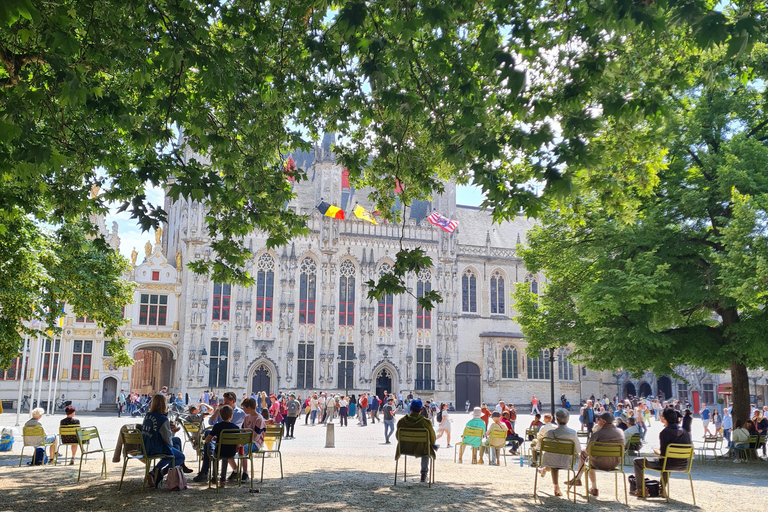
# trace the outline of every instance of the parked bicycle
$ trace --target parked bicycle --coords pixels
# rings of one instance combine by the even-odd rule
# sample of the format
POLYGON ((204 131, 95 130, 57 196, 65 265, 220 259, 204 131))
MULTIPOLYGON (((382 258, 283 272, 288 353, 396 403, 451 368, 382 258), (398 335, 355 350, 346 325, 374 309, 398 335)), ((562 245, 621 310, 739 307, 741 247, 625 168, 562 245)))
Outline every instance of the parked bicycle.
POLYGON ((72 400, 65 400, 65 395, 63 394, 62 393, 61 398, 57 398, 55 402, 55 409, 58 410, 62 410, 62 411, 68 406, 72 404, 72 400))

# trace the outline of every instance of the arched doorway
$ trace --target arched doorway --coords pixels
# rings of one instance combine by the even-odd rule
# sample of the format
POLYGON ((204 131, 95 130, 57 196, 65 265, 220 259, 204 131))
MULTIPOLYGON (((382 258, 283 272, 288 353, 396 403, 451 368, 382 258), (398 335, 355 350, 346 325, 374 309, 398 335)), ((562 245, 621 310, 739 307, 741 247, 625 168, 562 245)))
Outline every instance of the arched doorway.
POLYGON ((639 388, 639 394, 638 396, 642 398, 646 398, 653 395, 653 391, 650 385, 646 382, 641 382, 639 388))
POLYGON ((666 376, 662 376, 657 380, 657 384, 659 393, 663 394, 663 399, 669 399, 672 395, 672 386, 671 379, 666 376))
POLYGON ((107 377, 103 382, 101 404, 104 405, 110 405, 116 403, 117 393, 117 382, 116 378, 112 377, 107 377))
POLYGON ((481 374, 479 366, 471 362, 463 362, 457 365, 455 372, 456 396, 456 402, 453 406, 458 410, 463 410, 466 401, 469 400, 470 404, 470 410, 475 407, 479 407, 481 403, 481 374))
POLYGON ((160 391, 165 385, 173 392, 172 386, 174 363, 174 354, 171 349, 159 346, 142 346, 133 353, 134 363, 132 370, 130 391, 141 394, 152 394, 160 391))
POLYGON ((630 396, 635 396, 637 395, 635 386, 632 382, 627 382, 624 387, 624 398, 626 398, 630 396))
POLYGON ((251 379, 251 384, 250 388, 251 394, 262 392, 271 393, 271 370, 266 364, 261 363, 256 366, 253 372, 251 379))
POLYGON ((375 393, 382 401, 384 398, 384 390, 391 394, 393 391, 392 385, 393 383, 392 374, 388 368, 382 368, 378 373, 376 378, 375 389, 375 393))

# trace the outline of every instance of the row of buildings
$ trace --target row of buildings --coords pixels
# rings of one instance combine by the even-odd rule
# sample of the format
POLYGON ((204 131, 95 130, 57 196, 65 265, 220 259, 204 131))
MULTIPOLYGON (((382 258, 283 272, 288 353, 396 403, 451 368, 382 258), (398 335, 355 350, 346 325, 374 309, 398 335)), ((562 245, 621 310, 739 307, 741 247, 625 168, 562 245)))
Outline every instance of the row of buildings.
MULTIPOLYGON (((311 390, 356 393, 410 392, 462 407, 468 399, 472 405, 502 399, 520 405, 529 403, 534 396, 548 403, 550 394, 550 371, 554 372, 556 398, 564 394, 573 404, 592 395, 659 395, 709 403, 729 396, 728 376, 692 372, 687 384, 665 376, 648 375, 636 380, 622 372, 593 372, 568 361, 569 349, 558 350, 551 366, 548 352, 531 359, 525 353, 526 342, 516 321, 510 294, 520 284, 540 293, 542 277, 528 272, 516 252, 517 244, 524 244, 531 221, 522 217, 498 225, 481 209, 458 205, 453 184, 431 202, 417 202, 407 209, 405 227, 384 223, 373 225, 349 214, 356 204, 370 208, 366 190, 354 190, 330 151, 330 136, 311 153, 292 155, 297 165, 307 170, 308 180, 294 184, 296 197, 288 206, 307 216, 310 233, 277 250, 266 250, 266 236, 252 232, 247 241, 255 256, 248 266, 257 283, 249 288, 214 282, 185 268, 188 262, 213 257, 205 224, 205 205, 195 200, 166 201, 167 224, 143 249, 132 253, 132 269, 124 278, 136 282, 135 303, 127 309, 125 330, 136 365, 117 369, 107 354, 100 326, 66 312, 62 339, 30 342, 23 394, 30 395, 32 383, 43 389, 43 400, 54 391, 86 410, 112 406, 120 389, 148 394, 165 386, 196 399, 206 390, 243 392, 292 390, 304 395, 311 390), (409 294, 368 301, 366 282, 390 271, 401 245, 406 248, 422 247, 434 262, 433 268, 408 277, 409 294), (431 290, 438 290, 445 300, 430 312, 419 308, 415 298, 431 290), (448 234, 425 220, 434 211, 459 222, 457 230, 448 234), (347 211, 346 221, 324 217, 314 208, 322 199, 347 211)), ((0 400, 13 407, 21 382, 21 359, 17 359, 12 367, 0 373, 0 400)), ((118 249, 120 240, 116 224, 108 231, 102 218, 95 219, 111 246, 118 249)), ((766 396, 766 375, 755 380, 755 395, 766 396)))

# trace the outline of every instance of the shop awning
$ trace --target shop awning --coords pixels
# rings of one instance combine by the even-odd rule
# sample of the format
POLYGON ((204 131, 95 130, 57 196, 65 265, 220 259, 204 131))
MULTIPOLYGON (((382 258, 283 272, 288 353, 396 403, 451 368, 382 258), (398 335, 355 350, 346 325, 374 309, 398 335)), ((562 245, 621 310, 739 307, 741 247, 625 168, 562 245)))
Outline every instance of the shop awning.
POLYGON ((731 395, 732 393, 732 384, 730 383, 726 383, 724 384, 720 384, 718 387, 718 394, 723 395, 731 395))

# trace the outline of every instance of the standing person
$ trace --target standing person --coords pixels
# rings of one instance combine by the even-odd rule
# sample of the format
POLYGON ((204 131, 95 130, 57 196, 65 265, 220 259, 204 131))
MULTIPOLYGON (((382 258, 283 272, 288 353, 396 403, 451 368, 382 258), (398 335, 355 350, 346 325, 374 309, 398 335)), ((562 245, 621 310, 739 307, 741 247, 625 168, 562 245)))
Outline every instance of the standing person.
POLYGON ((581 414, 581 423, 586 426, 588 435, 591 435, 593 430, 596 419, 592 400, 588 400, 581 414))
POLYGON ((727 443, 727 447, 730 449, 732 446, 731 438, 731 434, 733 426, 732 416, 730 415, 729 408, 724 408, 723 418, 722 422, 723 436, 727 443))
MULTIPOLYGON (((165 394, 157 393, 152 398, 149 409, 142 424, 142 436, 147 455, 174 455, 175 465, 186 469, 184 463, 185 457, 181 450, 181 440, 173 435, 167 415, 167 399, 165 394)), ((157 487, 167 472, 167 468, 170 464, 170 459, 161 459, 148 475, 148 483, 157 487)))
POLYGON ((469 400, 466 400, 465 405, 465 413, 469 413, 470 405, 471 405, 469 400))
POLYGON ((374 394, 370 399, 370 403, 371 423, 375 423, 378 419, 378 413, 380 404, 380 400, 378 396, 374 394))
MULTIPOLYGON (((705 436, 711 436, 712 434, 709 428, 710 420, 711 416, 711 412, 704 403, 700 410, 700 414, 702 422, 704 428, 704 432, 705 436)), ((689 431, 690 433, 690 428, 689 431)))
POLYGON ((126 405, 126 397, 123 389, 122 391, 122 388, 117 398, 118 414, 118 418, 120 418, 126 405))
POLYGON ((711 422, 714 426, 714 435, 717 436, 720 432, 722 425, 722 418, 718 411, 715 407, 712 411, 711 422))
POLYGON ((210 405, 210 392, 207 390, 204 391, 202 398, 201 403, 206 403, 204 404, 210 405))
MULTIPOLYGON (((81 425, 78 419, 74 418, 77 409, 72 405, 68 405, 65 410, 66 417, 60 421, 60 426, 64 426, 81 425)), ((61 443, 71 444, 71 457, 69 465, 74 465, 74 458, 77 452, 78 446, 78 439, 76 435, 66 435, 61 437, 61 443)))
POLYGON ((355 395, 351 395, 351 396, 347 398, 348 404, 348 417, 356 418, 357 408, 357 400, 355 395))
POLYGON ((535 398, 537 397, 533 396, 531 402, 531 415, 540 414, 539 405, 539 401, 535 398))
MULTIPOLYGON (((660 444, 660 449, 653 451, 659 458, 647 459, 643 457, 634 459, 634 469, 636 482, 641 483, 633 494, 639 497, 644 497, 644 468, 657 469, 661 469, 664 465, 664 458, 667 448, 671 444, 681 444, 688 445, 692 444, 690 434, 678 427, 678 415, 676 411, 669 409, 665 409, 662 414, 662 421, 665 427, 661 432, 659 436, 660 444)), ((680 459, 668 461, 666 466, 674 469, 685 468, 689 461, 680 459)), ((660 487, 660 495, 663 496, 667 481, 666 474, 662 474, 662 484, 660 487)))
POLYGON ((390 444, 390 436, 394 433, 395 425, 394 418, 395 420, 395 411, 394 398, 391 396, 389 396, 387 402, 383 407, 383 418, 384 426, 385 444, 390 444))
POLYGON ((310 409, 312 425, 314 426, 316 421, 319 408, 319 399, 316 393, 313 393, 310 402, 310 409))
MULTIPOLYGON (((451 447, 450 441, 451 439, 451 425, 452 421, 449 417, 447 404, 441 402, 440 409, 437 415, 438 426, 436 439, 440 439, 444 433, 447 437, 447 448, 451 447)), ((482 420, 482 409, 476 408, 481 410, 481 422, 482 420)))
POLYGON ((286 438, 291 439, 295 439, 294 434, 295 423, 296 423, 300 410, 301 404, 297 401, 294 393, 290 393, 288 402, 286 406, 287 413, 285 421, 286 425, 286 438))
POLYGON ((366 393, 362 393, 358 402, 360 413, 361 422, 358 423, 359 426, 367 426, 367 421, 368 399, 366 393))
POLYGON ((339 401, 339 426, 348 426, 349 402, 349 397, 342 397, 339 401))
MULTIPOLYGON (((510 403, 508 407, 509 415, 509 421, 512 429, 514 430, 517 416, 517 411, 514 405, 515 404, 510 403)), ((503 414, 504 410, 503 412, 502 410, 502 416, 503 414)))
POLYGON ((405 449, 410 453, 414 453, 418 451, 422 453, 421 462, 421 482, 426 482, 429 469, 429 457, 436 457, 435 444, 435 433, 430 422, 421 416, 420 412, 423 406, 421 400, 416 399, 411 401, 410 408, 410 413, 406 415, 398 421, 396 437, 399 441, 399 433, 401 428, 415 428, 422 429, 428 432, 429 440, 428 446, 418 445, 412 446, 404 442, 402 443, 398 442, 395 459, 398 459, 401 453, 401 449, 405 449))
POLYGON ((688 433, 690 435, 691 431, 692 421, 692 413, 690 409, 686 409, 684 414, 683 416, 682 425, 682 429, 688 433))
POLYGON ((642 440, 644 440, 647 432, 647 428, 645 424, 645 419, 644 415, 646 408, 644 402, 640 402, 636 408, 635 407, 634 416, 636 420, 636 424, 640 431, 642 440))

